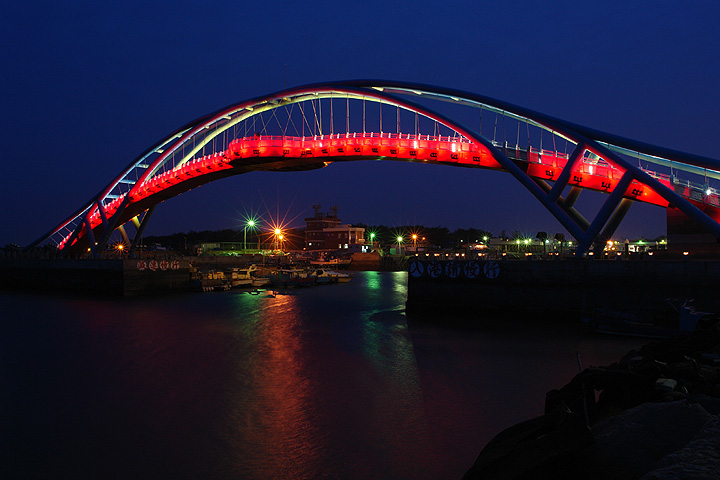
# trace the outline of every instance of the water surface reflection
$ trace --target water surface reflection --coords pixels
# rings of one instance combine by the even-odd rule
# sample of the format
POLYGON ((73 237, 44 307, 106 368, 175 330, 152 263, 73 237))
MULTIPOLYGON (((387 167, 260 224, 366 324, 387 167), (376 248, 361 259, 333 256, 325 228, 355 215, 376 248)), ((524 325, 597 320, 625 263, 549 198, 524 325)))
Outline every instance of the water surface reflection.
POLYGON ((0 308, 8 317, 0 324, 2 440, 17 447, 3 452, 5 464, 22 476, 39 478, 461 478, 486 442, 503 428, 541 412, 545 392, 566 382, 576 372, 575 351, 589 352, 586 365, 608 363, 635 344, 580 340, 574 328, 498 325, 470 332, 409 324, 403 310, 407 288, 406 273, 359 272, 351 283, 254 295, 238 291, 129 300, 96 300, 0 294, 0 308))

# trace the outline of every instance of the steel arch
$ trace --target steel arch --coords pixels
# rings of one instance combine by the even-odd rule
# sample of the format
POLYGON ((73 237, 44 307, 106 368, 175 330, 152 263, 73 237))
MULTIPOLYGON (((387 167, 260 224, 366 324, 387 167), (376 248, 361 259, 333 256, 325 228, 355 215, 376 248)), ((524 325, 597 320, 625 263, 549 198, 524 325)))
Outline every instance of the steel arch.
MULTIPOLYGON (((133 195, 140 187, 169 164, 175 167, 185 164, 212 140, 244 120, 263 112, 313 99, 331 98, 335 95, 356 99, 366 99, 403 108, 430 118, 456 132, 490 153, 495 160, 533 194, 579 242, 577 253, 583 256, 597 237, 612 233, 629 206, 625 191, 633 180, 645 185, 720 238, 720 225, 695 205, 641 169, 622 158, 620 154, 630 151, 647 161, 661 165, 667 163, 679 170, 699 169, 712 178, 720 178, 720 161, 683 153, 607 134, 481 95, 426 85, 372 80, 361 80, 308 85, 285 90, 234 104, 199 118, 176 130, 147 150, 128 166, 96 196, 64 222, 32 244, 30 248, 50 238, 62 248, 79 239, 84 234, 92 250, 96 238, 101 248, 107 242, 111 233, 126 221, 141 214, 128 209, 133 195), (409 96, 449 102, 493 111, 511 116, 560 136, 575 144, 576 148, 554 185, 532 178, 497 146, 471 129, 435 111, 405 98, 409 96), (592 221, 588 222, 573 209, 574 200, 561 197, 573 168, 587 150, 623 172, 623 177, 610 192, 608 199, 592 221), (199 134, 211 128, 212 134, 203 136, 200 144, 196 144, 185 154, 184 147, 199 134), (101 229, 92 226, 91 215, 102 218, 101 229), (182 150, 180 162, 175 160, 175 153, 182 150), (101 236, 93 239, 96 228, 101 236), (105 210, 112 205, 112 211, 105 210)), ((142 224, 143 229, 152 210, 149 205, 142 224)))

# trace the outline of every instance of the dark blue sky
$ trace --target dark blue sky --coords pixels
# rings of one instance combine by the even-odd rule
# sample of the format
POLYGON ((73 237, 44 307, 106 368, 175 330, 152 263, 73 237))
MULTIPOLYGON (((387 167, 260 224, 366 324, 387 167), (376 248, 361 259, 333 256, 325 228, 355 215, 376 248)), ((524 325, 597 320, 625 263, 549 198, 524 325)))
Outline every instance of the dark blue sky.
MULTIPOLYGON (((720 25, 720 5, 713 2, 521 2, 211 2, 79 2, 16 2, 5 5, 0 19, 3 174, 0 178, 0 244, 29 243, 69 215, 100 190, 143 150, 182 124, 231 103, 283 89, 286 64, 288 86, 342 79, 376 78, 432 84, 480 93, 614 134, 714 158, 718 155, 720 51, 716 25, 720 25)), ((289 218, 310 215, 312 204, 337 205, 343 222, 396 225, 412 223, 513 231, 563 231, 553 217, 508 174, 385 162, 357 162, 305 173, 254 173, 217 181, 159 205, 146 235, 239 226, 241 214, 253 209, 289 212, 289 218)), ((617 233, 627 237, 665 234, 664 210, 635 205, 617 233)))

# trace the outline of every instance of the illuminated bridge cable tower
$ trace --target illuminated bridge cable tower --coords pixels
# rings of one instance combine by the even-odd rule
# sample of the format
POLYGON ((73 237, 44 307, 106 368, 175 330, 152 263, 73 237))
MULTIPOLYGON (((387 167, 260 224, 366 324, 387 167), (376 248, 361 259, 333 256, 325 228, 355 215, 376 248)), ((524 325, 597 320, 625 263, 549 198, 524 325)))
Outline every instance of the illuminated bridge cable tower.
POLYGON ((720 161, 662 148, 600 132, 484 96, 432 86, 371 80, 338 82, 297 87, 234 104, 186 124, 145 151, 87 203, 27 248, 49 241, 65 255, 100 254, 114 236, 135 248, 158 203, 214 180, 253 171, 292 171, 322 168, 334 162, 362 160, 394 160, 506 171, 532 193, 579 243, 575 254, 583 257, 594 243, 604 243, 614 232, 634 202, 643 202, 678 210, 694 220, 715 237, 720 238, 720 205, 718 201, 720 161), (607 193, 603 204, 588 219, 575 208, 579 196, 584 189, 607 193), (469 110, 467 125, 441 112, 447 104, 469 110))

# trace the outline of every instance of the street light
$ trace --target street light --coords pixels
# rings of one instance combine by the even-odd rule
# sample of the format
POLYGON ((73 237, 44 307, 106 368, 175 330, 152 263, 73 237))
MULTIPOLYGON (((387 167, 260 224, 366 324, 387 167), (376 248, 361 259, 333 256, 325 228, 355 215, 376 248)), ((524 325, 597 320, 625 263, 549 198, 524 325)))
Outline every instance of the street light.
POLYGON ((396 238, 398 245, 398 254, 400 254, 401 250, 401 244, 403 241, 403 237, 399 235, 396 238))
POLYGON ((275 250, 279 249, 278 248, 278 241, 282 236, 281 232, 282 233, 280 228, 275 228, 274 232, 275 238, 275 250))
POLYGON ((412 234, 413 243, 413 247, 416 253, 417 253, 417 248, 416 244, 417 238, 417 234, 412 234))
POLYGON ((246 223, 244 227, 244 244, 243 253, 246 253, 246 239, 247 241, 246 232, 248 227, 253 228, 255 227, 255 221, 251 219, 246 222, 246 223))
POLYGON ((371 232, 369 233, 370 243, 370 250, 371 252, 374 246, 374 239, 376 235, 376 233, 375 232, 371 232))

